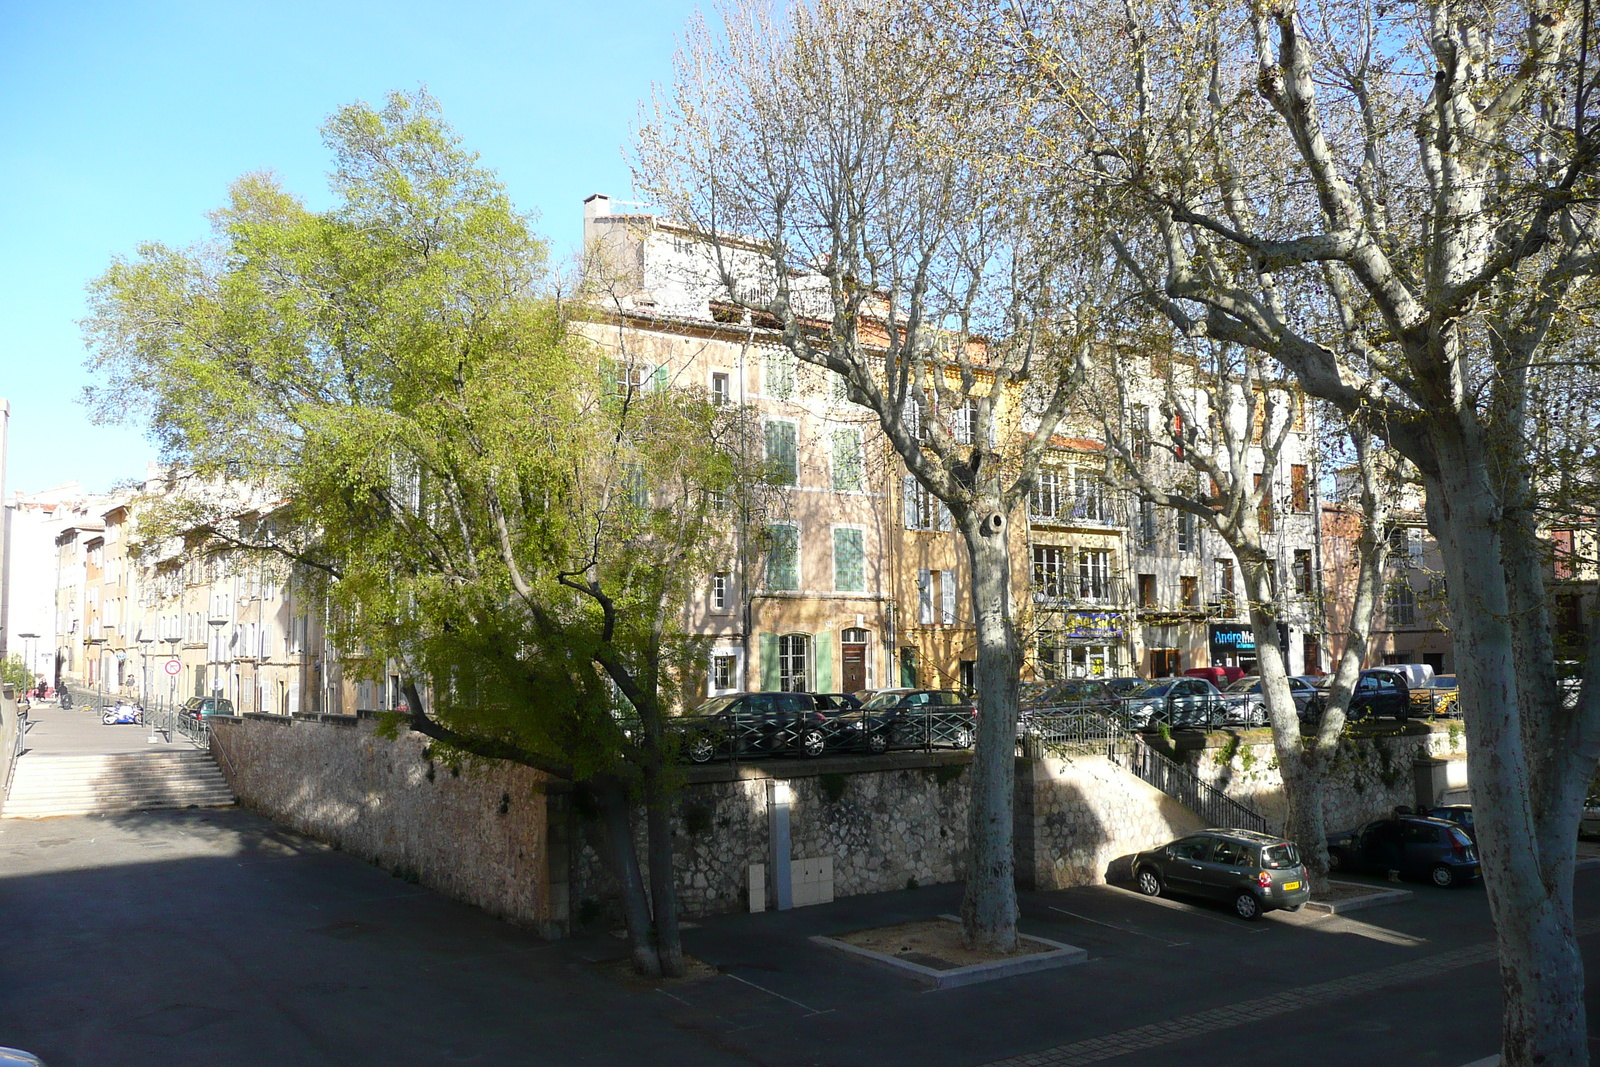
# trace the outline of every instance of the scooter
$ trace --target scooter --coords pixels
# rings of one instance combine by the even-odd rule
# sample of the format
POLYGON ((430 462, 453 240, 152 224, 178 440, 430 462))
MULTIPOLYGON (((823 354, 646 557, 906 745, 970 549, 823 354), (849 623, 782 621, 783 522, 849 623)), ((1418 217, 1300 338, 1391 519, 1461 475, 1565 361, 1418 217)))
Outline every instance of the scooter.
POLYGON ((107 725, 122 724, 142 724, 143 711, 140 705, 119 700, 116 705, 105 708, 102 713, 102 723, 107 725))
POLYGON ((71 709, 73 705, 72 699, 70 693, 64 688, 60 691, 59 704, 62 709, 71 709))

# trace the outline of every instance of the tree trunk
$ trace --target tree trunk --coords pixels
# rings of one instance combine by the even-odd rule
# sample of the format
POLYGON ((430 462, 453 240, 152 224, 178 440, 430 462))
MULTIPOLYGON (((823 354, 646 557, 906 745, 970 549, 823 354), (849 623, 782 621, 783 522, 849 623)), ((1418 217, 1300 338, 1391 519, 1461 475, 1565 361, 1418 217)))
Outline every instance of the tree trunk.
POLYGON ((633 966, 637 974, 648 977, 659 977, 662 973, 662 962, 654 943, 650 910, 639 865, 634 835, 630 800, 625 784, 615 779, 593 782, 592 788, 602 815, 609 864, 619 883, 633 966))
POLYGON ((985 517, 996 514, 1007 518, 997 506, 977 508, 961 522, 972 565, 972 591, 977 640, 976 685, 983 702, 978 717, 969 809, 968 874, 961 910, 964 940, 974 948, 1010 952, 1016 947, 1018 906, 1016 898, 1013 817, 1016 736, 1019 689, 1019 664, 1010 610, 1010 561, 1006 530, 980 534, 978 524, 985 517))
MULTIPOLYGON (((1588 1063, 1583 969, 1574 934, 1571 900, 1571 873, 1581 801, 1536 809, 1529 799, 1535 794, 1518 699, 1516 662, 1498 504, 1481 448, 1439 448, 1438 478, 1427 483, 1430 525, 1441 546, 1447 571, 1460 691, 1482 870, 1497 934, 1504 999, 1503 1051, 1506 1067, 1574 1067, 1588 1063), (1555 842, 1546 854, 1539 842, 1555 842)), ((1574 795, 1571 790, 1545 788, 1542 795, 1574 795)))
POLYGON ((661 976, 671 978, 682 977, 686 972, 677 912, 678 904, 674 874, 674 852, 672 835, 670 795, 665 788, 658 768, 652 768, 644 775, 644 790, 647 813, 648 862, 650 879, 650 894, 654 917, 655 944, 661 976))
POLYGON ((1269 561, 1259 550, 1236 547, 1247 592, 1263 700, 1271 723, 1284 794, 1285 812, 1284 836, 1297 844, 1312 890, 1326 891, 1328 878, 1325 822, 1323 812, 1323 762, 1305 751, 1296 705, 1290 692, 1286 667, 1279 643, 1279 620, 1269 561))

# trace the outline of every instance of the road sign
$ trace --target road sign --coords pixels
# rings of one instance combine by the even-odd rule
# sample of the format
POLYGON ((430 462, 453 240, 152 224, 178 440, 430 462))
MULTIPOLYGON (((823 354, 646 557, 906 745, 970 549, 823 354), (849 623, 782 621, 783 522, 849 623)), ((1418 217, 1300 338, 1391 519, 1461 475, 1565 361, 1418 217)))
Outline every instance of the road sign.
POLYGON ((165 673, 171 676, 175 676, 182 672, 182 664, 180 660, 176 658, 171 658, 166 661, 163 667, 165 673))

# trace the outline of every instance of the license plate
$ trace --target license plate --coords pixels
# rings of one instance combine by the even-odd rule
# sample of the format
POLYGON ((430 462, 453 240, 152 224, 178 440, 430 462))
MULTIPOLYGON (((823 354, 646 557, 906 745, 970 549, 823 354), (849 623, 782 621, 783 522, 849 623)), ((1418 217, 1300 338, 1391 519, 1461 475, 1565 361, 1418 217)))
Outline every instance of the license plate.
POLYGON ((1301 887, 1301 883, 1298 881, 1284 883, 1281 887, 1283 891, 1288 891, 1296 890, 1301 887))

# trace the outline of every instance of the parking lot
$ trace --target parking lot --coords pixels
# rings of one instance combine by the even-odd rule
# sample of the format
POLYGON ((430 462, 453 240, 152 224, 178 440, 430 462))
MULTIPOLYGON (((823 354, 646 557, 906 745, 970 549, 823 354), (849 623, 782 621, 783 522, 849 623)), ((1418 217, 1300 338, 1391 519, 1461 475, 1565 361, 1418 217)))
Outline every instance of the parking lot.
MULTIPOLYGON (((1272 913, 1253 925, 1234 919, 1225 906, 1142 898, 1128 889, 1103 886, 1022 895, 1023 930, 1088 949, 1084 965, 938 992, 819 949, 807 937, 929 917, 957 909, 960 887, 943 886, 854 898, 788 912, 718 917, 686 931, 687 949, 715 970, 694 980, 648 989, 615 978, 623 943, 603 930, 550 944, 244 812, 232 810, 0 823, 0 909, 8 918, 7 951, 0 960, 0 1042, 38 1050, 53 1067, 192 1064, 557 1064, 988 1065, 1027 1055, 1027 1064, 1233 1064, 1256 1055, 1291 1054, 1299 1067, 1344 1065, 1366 1059, 1460 1067, 1494 1051, 1498 1027, 1497 980, 1484 891, 1409 884, 1411 900, 1344 916, 1272 913)), ((1591 973, 1596 973, 1597 871, 1579 872, 1579 917, 1591 973)))

